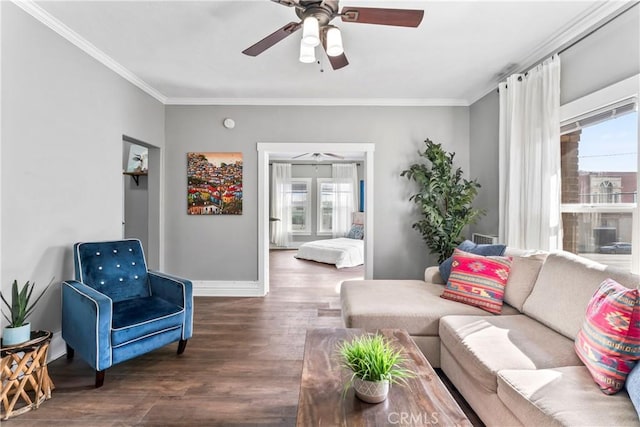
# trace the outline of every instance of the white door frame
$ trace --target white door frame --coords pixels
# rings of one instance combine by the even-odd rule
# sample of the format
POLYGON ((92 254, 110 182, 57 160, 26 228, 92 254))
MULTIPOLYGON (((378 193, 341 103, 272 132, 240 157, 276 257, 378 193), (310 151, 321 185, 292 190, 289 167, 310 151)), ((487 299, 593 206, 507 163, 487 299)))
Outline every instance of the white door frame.
POLYGON ((365 174, 365 201, 364 205, 365 217, 364 231, 365 255, 365 279, 373 279, 373 227, 374 223, 373 212, 374 155, 375 147, 374 143, 257 143, 258 157, 258 253, 259 272, 258 282, 264 296, 269 292, 269 228, 268 224, 269 210, 269 162, 271 154, 286 152, 290 153, 325 152, 338 153, 345 152, 363 152, 365 156, 364 168, 365 174))

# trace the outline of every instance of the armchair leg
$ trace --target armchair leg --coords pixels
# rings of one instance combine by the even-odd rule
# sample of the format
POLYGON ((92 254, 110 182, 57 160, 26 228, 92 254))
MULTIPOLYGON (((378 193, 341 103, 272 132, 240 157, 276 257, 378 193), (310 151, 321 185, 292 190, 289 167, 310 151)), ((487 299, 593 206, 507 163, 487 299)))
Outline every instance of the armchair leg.
POLYGON ((98 388, 103 386, 105 377, 106 370, 101 370, 103 371, 96 371, 95 384, 95 388, 98 388))
POLYGON ((182 338, 179 342, 177 353, 179 355, 183 353, 185 351, 187 343, 188 340, 182 340, 182 338))
POLYGON ((74 358, 75 351, 74 350, 74 349, 67 344, 66 345, 66 355, 68 360, 70 360, 74 358))

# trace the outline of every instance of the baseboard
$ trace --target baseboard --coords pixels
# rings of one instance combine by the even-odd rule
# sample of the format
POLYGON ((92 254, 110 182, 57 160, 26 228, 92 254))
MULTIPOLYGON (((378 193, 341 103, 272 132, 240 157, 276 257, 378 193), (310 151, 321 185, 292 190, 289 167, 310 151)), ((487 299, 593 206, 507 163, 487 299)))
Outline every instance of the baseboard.
POLYGON ((264 296, 263 288, 258 281, 192 281, 193 285, 193 296, 219 297, 260 297, 264 296))
POLYGON ((56 331, 58 332, 54 332, 49 346, 48 357, 48 361, 56 360, 66 354, 66 344, 61 335, 61 331, 56 331))

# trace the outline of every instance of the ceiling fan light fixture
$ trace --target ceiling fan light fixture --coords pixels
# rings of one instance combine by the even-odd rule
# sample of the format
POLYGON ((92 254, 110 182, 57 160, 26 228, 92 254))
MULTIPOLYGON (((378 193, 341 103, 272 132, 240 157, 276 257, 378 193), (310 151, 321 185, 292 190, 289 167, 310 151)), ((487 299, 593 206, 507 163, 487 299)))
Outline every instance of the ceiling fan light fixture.
POLYGON ((327 55, 332 56, 332 57, 342 55, 344 51, 341 34, 339 28, 331 26, 327 31, 326 36, 326 41, 327 45, 326 49, 327 55))
POLYGON ((303 34, 302 39, 303 43, 309 46, 313 47, 318 46, 320 42, 319 29, 319 22, 317 18, 313 16, 309 16, 304 19, 303 24, 303 34))
POLYGON ((304 43, 303 39, 300 44, 300 52, 299 61, 303 63, 313 63, 316 61, 315 52, 315 47, 311 46, 308 45, 304 43))

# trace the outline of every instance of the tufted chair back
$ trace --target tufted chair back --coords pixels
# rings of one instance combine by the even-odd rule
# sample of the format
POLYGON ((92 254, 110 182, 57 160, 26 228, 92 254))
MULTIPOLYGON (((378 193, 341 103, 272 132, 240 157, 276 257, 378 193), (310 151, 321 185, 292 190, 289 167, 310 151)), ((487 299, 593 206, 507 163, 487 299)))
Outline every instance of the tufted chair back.
POLYGON ((91 243, 75 243, 74 248, 74 256, 76 279, 106 295, 114 302, 135 298, 150 296, 150 289, 147 274, 147 268, 142 245, 138 239, 123 240, 91 243))

